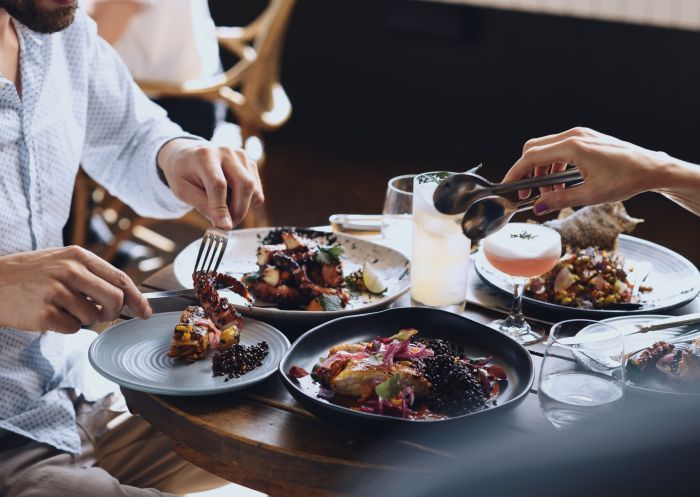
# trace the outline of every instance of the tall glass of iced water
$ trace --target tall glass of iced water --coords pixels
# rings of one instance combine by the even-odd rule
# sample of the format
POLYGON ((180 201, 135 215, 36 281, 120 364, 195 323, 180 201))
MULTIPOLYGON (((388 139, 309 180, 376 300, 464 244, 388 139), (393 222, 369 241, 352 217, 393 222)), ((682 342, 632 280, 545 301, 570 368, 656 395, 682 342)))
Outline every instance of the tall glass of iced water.
POLYGON ((413 232, 411 266, 411 297, 415 304, 441 308, 455 312, 461 312, 464 308, 467 291, 467 282, 469 267, 470 241, 463 233, 461 225, 462 213, 455 215, 445 215, 436 210, 433 204, 433 194, 438 184, 448 176, 455 173, 441 172, 428 172, 414 177, 413 194, 413 232))

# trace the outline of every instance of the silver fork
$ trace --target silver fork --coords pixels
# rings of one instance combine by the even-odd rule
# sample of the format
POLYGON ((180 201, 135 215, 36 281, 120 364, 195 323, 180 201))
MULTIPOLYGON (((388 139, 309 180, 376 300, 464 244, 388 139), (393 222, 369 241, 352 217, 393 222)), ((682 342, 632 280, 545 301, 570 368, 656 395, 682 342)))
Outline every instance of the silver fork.
POLYGON ((193 274, 202 271, 208 272, 217 270, 220 264, 226 249, 228 240, 228 233, 215 227, 212 227, 207 229, 202 240, 195 264, 193 274))
MULTIPOLYGON (((220 264, 226 249, 228 240, 228 233, 217 228, 212 227, 207 230, 203 237, 194 267, 194 273, 201 271, 216 271, 220 264)), ((173 298, 184 298, 197 301, 194 291, 191 287, 190 289, 172 290, 152 292, 147 292, 143 294, 148 300, 155 300, 173 298)))

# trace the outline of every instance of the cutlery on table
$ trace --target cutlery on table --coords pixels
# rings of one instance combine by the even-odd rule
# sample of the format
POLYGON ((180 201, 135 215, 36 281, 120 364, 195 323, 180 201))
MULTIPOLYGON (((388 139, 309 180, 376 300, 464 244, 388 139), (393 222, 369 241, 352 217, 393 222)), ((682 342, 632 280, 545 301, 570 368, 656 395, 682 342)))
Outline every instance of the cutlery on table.
MULTIPOLYGON (((195 261, 193 274, 202 271, 217 271, 226 249, 228 240, 228 233, 217 228, 211 227, 205 233, 202 239, 196 261, 195 261)), ((181 298, 198 301, 193 289, 181 289, 179 290, 173 290, 142 293, 149 301, 170 298, 181 298)))
POLYGON ((576 167, 562 172, 527 178, 505 183, 493 183, 479 175, 472 173, 462 173, 449 176, 438 185, 433 195, 433 202, 436 209, 444 214, 455 215, 466 211, 470 205, 482 198, 514 191, 558 184, 573 181, 579 181, 583 179, 580 172, 576 167))
POLYGON ((213 227, 209 227, 206 231, 203 237, 194 267, 193 274, 203 271, 207 272, 216 271, 219 267, 227 246, 228 240, 228 233, 220 229, 213 227))
POLYGON ((471 240, 480 240, 496 232, 502 228, 508 223, 515 213, 529 210, 539 198, 538 196, 515 203, 504 197, 496 195, 482 198, 471 204, 465 213, 462 222, 463 233, 471 240))
MULTIPOLYGON (((693 313, 687 315, 670 317, 665 319, 653 321, 648 323, 631 325, 630 327, 619 332, 620 336, 626 336, 674 327, 684 325, 694 324, 700 322, 700 313, 693 313)), ((592 343, 614 337, 618 335, 607 332, 601 333, 594 333, 566 338, 559 340, 566 345, 579 345, 588 343, 592 343)), ((672 340, 687 339, 687 333, 684 335, 680 335, 672 340)))
POLYGON ((144 292, 143 296, 150 301, 171 298, 180 298, 192 300, 196 301, 197 299, 193 289, 182 289, 178 290, 173 290, 150 292, 144 292))
POLYGON ((338 227, 340 231, 381 232, 382 224, 382 214, 372 214, 368 215, 362 214, 335 214, 329 217, 329 222, 334 229, 338 227))

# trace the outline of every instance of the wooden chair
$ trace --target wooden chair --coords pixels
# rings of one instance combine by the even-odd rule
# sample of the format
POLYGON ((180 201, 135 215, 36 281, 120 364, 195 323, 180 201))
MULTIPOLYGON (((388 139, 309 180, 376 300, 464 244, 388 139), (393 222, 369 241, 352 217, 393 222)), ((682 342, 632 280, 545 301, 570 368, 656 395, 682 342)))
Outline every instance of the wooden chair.
MULTIPOLYGON (((220 75, 188 81, 181 84, 166 83, 155 81, 136 81, 147 94, 160 97, 199 98, 210 101, 224 101, 237 118, 240 126, 241 141, 247 149, 251 146, 250 137, 262 141, 261 132, 278 129, 290 118, 292 106, 279 80, 280 59, 287 26, 296 0, 271 0, 265 10, 251 23, 244 27, 217 27, 217 36, 220 46, 238 57, 238 62, 220 75)), ((258 150, 250 150, 252 157, 259 161, 262 157, 256 158, 258 150)))
MULTIPOLYGON (((263 132, 275 130, 285 124, 291 115, 291 104, 279 80, 280 61, 286 29, 296 0, 270 0, 263 12, 249 25, 242 27, 217 27, 217 36, 220 46, 234 54, 238 59, 236 63, 222 74, 176 84, 153 81, 136 81, 147 94, 156 97, 199 98, 209 101, 223 101, 237 118, 239 126, 227 123, 221 133, 215 133, 215 141, 233 146, 242 146, 261 168, 264 162, 263 132)), ((73 225, 70 243, 86 245, 86 228, 92 215, 108 216, 105 223, 113 233, 112 241, 107 248, 91 247, 109 261, 113 260, 120 243, 132 237, 135 227, 152 225, 153 220, 137 216, 124 204, 104 191, 81 170, 77 179, 72 215, 73 225), (99 195, 91 195, 97 189, 99 195)), ((244 227, 268 225, 267 211, 263 207, 251 210, 243 223, 244 227)), ((191 213, 180 221, 205 229, 209 223, 196 213, 191 213)))

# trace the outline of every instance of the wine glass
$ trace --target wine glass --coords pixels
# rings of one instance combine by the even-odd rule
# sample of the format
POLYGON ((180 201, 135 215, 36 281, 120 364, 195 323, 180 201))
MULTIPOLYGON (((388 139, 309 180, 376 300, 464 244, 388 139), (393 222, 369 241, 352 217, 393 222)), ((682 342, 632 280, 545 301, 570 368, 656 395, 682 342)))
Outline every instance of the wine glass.
POLYGON ((541 408, 548 421, 558 428, 564 428, 580 421, 611 414, 622 407, 624 396, 624 367, 625 363, 624 340, 618 329, 608 324, 587 320, 570 320, 558 323, 552 327, 542 363, 538 388, 538 396, 541 408), (586 340, 577 340, 586 335, 586 340))
POLYGON ((490 323, 491 326, 508 335, 524 345, 539 342, 544 336, 544 330, 542 326, 526 322, 522 312, 522 301, 525 285, 529 278, 546 273, 556 265, 561 255, 561 237, 555 230, 539 224, 519 223, 508 223, 504 228, 484 239, 483 246, 484 256, 495 269, 512 276, 514 296, 511 311, 507 318, 490 323))
POLYGON ((382 236, 387 245, 398 250, 410 257, 412 233, 412 218, 413 184, 415 173, 393 177, 388 181, 382 215, 382 236))

